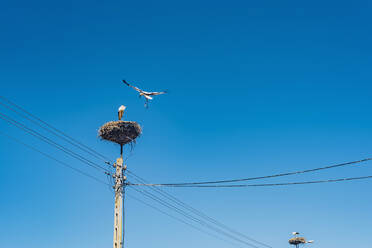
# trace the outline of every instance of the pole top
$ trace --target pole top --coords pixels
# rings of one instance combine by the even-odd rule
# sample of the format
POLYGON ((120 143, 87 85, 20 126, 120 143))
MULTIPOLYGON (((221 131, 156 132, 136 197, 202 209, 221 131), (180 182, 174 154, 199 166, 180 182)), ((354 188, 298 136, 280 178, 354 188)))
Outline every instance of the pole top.
POLYGON ((121 157, 119 158, 117 158, 116 163, 121 166, 123 165, 123 158, 121 157))

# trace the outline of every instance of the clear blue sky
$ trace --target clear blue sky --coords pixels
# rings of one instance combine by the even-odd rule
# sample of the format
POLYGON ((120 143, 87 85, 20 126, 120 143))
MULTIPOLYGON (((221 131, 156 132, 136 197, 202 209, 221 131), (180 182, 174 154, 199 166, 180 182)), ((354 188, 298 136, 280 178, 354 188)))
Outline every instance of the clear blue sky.
MULTIPOLYGON (((98 140, 97 129, 105 122, 116 118, 116 110, 122 104, 127 105, 126 119, 138 121, 143 127, 143 134, 127 164, 130 169, 152 182, 169 182, 247 177, 315 167, 371 156, 372 136, 371 130, 372 64, 371 1, 260 1, 161 1, 14 1, 1 3, 0 71, 1 93, 62 130, 114 159, 119 154, 116 146, 98 140), (155 99, 148 110, 144 109, 142 101, 119 81, 124 78, 147 90, 169 89, 170 94, 155 99)), ((113 196, 108 188, 80 175, 0 136, 0 246, 6 248, 99 248, 112 246, 113 196)), ((230 226, 277 248, 286 248, 291 231, 299 231, 317 242, 313 247, 322 248, 329 247, 348 248, 372 243, 371 180, 345 183, 268 188, 224 189, 169 189, 171 193, 230 226)), ((203 247, 226 248, 226 244, 197 232, 128 198, 126 202, 126 241, 129 248, 152 247, 170 248, 203 247)), ((349 176, 372 175, 371 163, 355 168, 345 168, 274 180, 279 182, 333 178, 349 176)), ((104 178, 80 163, 0 121, 0 130, 15 136, 77 167, 104 178)))

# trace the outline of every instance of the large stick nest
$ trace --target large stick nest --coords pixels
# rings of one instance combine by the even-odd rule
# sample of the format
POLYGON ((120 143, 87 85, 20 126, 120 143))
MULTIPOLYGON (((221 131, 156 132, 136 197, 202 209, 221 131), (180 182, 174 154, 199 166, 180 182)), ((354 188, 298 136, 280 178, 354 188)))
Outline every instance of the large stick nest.
POLYGON ((124 145, 130 143, 135 143, 135 139, 140 135, 142 131, 140 126, 137 122, 131 121, 112 121, 105 124, 99 129, 98 134, 101 138, 101 139, 109 141, 116 143, 120 145, 124 145))
POLYGON ((300 244, 305 244, 306 242, 305 238, 301 237, 294 237, 296 238, 292 238, 289 240, 289 244, 295 245, 300 244))

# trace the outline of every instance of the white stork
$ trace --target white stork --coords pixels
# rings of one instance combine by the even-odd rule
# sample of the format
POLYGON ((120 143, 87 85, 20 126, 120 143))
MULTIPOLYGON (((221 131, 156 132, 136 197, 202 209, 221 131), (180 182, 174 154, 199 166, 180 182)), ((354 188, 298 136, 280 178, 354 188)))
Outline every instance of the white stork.
POLYGON ((119 120, 121 120, 123 116, 124 110, 127 108, 123 105, 121 105, 118 110, 118 116, 119 120))
POLYGON ((150 92, 144 91, 140 89, 137 87, 131 85, 124 80, 122 80, 126 85, 132 88, 138 92, 139 92, 139 97, 143 96, 145 99, 146 100, 145 105, 146 109, 148 106, 148 102, 153 99, 153 96, 159 95, 167 93, 166 91, 158 92, 150 92))

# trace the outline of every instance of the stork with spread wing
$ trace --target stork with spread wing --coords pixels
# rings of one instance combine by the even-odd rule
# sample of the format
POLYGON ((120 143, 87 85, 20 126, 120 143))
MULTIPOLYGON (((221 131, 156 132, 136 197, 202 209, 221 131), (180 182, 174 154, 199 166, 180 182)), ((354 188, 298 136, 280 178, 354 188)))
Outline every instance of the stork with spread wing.
POLYGON ((145 105, 146 109, 148 106, 148 102, 153 99, 153 96, 159 95, 167 93, 166 91, 158 92, 150 92, 144 91, 140 89, 137 87, 133 86, 124 80, 122 80, 126 85, 132 88, 138 92, 139 92, 139 97, 143 96, 145 99, 146 100, 145 105))

